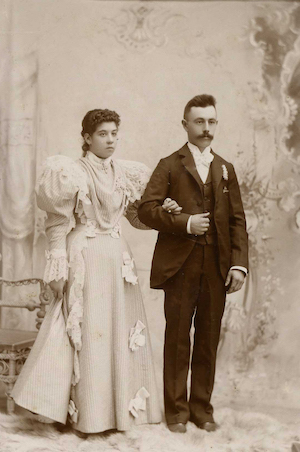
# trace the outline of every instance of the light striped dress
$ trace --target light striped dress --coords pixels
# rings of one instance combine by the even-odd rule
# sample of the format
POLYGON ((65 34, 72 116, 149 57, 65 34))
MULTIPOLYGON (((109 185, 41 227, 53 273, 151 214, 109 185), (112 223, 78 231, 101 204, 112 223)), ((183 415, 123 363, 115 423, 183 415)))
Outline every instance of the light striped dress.
POLYGON ((100 432, 110 429, 127 430, 134 424, 161 422, 161 413, 158 400, 147 323, 133 259, 129 247, 121 233, 120 220, 124 214, 136 228, 146 229, 138 220, 136 207, 149 178, 149 169, 140 163, 109 159, 103 160, 88 152, 87 156, 76 161, 64 156, 55 156, 47 159, 37 187, 37 205, 47 212, 46 231, 50 247, 44 278, 46 282, 63 278, 68 281, 64 300, 51 304, 31 352, 15 385, 12 395, 16 403, 29 410, 65 424, 68 414, 75 429, 88 433, 100 432))

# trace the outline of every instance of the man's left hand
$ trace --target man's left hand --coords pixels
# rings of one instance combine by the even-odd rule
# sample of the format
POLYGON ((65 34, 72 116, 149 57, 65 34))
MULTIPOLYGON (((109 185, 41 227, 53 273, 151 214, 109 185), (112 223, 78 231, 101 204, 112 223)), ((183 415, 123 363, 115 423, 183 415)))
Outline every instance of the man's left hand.
POLYGON ((235 292, 241 289, 244 283, 245 277, 246 276, 244 272, 238 269, 230 269, 229 271, 225 282, 225 286, 228 287, 227 294, 230 294, 235 292))

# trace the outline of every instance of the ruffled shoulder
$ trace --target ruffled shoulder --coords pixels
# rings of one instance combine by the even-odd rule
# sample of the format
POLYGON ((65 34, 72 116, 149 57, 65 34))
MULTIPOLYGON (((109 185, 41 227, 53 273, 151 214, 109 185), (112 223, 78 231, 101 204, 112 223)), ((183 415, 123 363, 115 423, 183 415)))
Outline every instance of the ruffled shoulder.
POLYGON ((146 188, 148 182, 152 173, 152 171, 144 164, 140 162, 124 160, 116 160, 122 169, 125 177, 126 182, 127 194, 129 202, 135 202, 136 200, 140 200, 146 188))
MULTIPOLYGON (((86 174, 78 163, 69 157, 61 155, 56 155, 47 158, 43 165, 41 173, 37 183, 36 189, 38 204, 43 204, 43 200, 47 201, 52 198, 59 202, 68 199, 73 199, 77 193, 80 199, 84 199, 88 193, 88 186, 86 176, 86 174)), ((44 207, 39 205, 45 211, 44 207)))

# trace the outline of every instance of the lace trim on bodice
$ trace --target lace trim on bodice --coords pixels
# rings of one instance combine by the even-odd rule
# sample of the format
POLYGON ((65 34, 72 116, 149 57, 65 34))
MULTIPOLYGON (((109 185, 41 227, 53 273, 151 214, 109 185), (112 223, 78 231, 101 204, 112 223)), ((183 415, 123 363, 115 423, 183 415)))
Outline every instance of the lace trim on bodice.
POLYGON ((140 200, 144 192, 151 175, 151 170, 145 165, 139 162, 123 160, 117 160, 117 162, 121 167, 123 171, 125 177, 126 185, 126 191, 127 203, 133 203, 138 200, 140 200))

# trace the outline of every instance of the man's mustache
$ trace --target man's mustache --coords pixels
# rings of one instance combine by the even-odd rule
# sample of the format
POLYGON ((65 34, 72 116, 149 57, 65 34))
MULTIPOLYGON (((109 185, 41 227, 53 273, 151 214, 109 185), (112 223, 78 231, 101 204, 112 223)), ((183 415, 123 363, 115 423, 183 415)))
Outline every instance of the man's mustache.
POLYGON ((208 138, 213 139, 213 135, 212 135, 208 133, 206 134, 202 134, 197 137, 200 138, 208 138))

